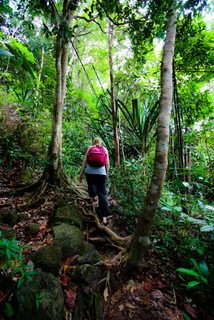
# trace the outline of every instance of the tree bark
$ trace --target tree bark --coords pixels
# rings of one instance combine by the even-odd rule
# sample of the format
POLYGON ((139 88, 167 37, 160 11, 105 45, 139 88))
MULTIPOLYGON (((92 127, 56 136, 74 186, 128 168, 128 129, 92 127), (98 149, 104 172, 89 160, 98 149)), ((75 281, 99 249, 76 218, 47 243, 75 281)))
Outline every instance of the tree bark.
POLYGON ((139 220, 131 241, 127 249, 127 255, 128 265, 136 268, 140 267, 142 258, 145 254, 150 244, 150 234, 152 227, 154 218, 161 195, 166 172, 168 163, 169 126, 172 101, 172 64, 174 53, 176 29, 176 14, 175 10, 168 22, 167 27, 165 44, 163 49, 163 53, 161 71, 161 92, 160 105, 157 129, 157 139, 153 174, 151 180, 146 196, 143 209, 140 215, 139 220))
POLYGON ((113 122, 113 132, 114 136, 115 152, 115 167, 117 167, 118 166, 120 162, 119 151, 119 142, 117 129, 116 120, 116 111, 115 98, 114 85, 113 66, 112 52, 113 42, 113 24, 112 26, 109 20, 109 32, 108 36, 109 52, 109 63, 110 75, 111 95, 112 116, 113 122))

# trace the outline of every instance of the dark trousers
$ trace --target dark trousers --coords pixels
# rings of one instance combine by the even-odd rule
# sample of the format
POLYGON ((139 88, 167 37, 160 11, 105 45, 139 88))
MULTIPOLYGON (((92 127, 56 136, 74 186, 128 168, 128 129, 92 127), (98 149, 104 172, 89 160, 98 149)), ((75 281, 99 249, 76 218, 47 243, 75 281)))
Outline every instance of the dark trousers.
POLYGON ((99 206, 102 216, 107 217, 109 213, 109 208, 107 200, 106 180, 106 176, 104 175, 90 174, 86 174, 87 181, 88 185, 88 189, 89 195, 90 197, 94 197, 98 194, 99 206))

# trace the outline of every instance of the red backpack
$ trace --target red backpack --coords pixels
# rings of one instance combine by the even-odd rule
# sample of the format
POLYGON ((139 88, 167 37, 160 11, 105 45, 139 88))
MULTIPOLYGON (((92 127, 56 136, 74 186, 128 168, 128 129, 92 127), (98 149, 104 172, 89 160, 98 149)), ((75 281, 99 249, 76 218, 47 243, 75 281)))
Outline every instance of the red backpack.
POLYGON ((99 145, 93 145, 89 150, 87 154, 87 163, 92 166, 95 167, 101 167, 105 165, 106 163, 106 159, 107 157, 106 152, 104 147, 99 145))

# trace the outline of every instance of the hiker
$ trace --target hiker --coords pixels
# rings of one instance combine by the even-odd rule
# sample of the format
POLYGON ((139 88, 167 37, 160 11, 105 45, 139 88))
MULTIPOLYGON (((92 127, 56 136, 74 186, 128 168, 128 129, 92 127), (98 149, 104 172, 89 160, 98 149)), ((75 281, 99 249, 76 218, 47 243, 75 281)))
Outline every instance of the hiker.
POLYGON ((103 225, 108 226, 107 217, 109 213, 109 209, 107 200, 106 181, 108 180, 109 166, 110 166, 109 161, 109 157, 107 149, 105 147, 101 146, 102 142, 99 138, 95 138, 91 147, 87 151, 83 161, 79 177, 79 181, 82 182, 82 178, 85 166, 86 164, 86 169, 85 171, 88 187, 89 196, 91 197, 93 201, 97 201, 97 196, 98 194, 99 206, 103 219, 103 225))

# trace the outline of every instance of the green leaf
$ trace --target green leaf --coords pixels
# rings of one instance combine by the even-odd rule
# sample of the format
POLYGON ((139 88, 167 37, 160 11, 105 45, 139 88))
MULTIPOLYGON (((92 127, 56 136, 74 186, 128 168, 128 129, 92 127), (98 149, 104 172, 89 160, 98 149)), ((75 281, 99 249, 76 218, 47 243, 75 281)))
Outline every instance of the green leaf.
POLYGON ((40 302, 41 304, 41 300, 37 299, 36 300, 36 307, 38 311, 39 305, 40 302))
POLYGON ((199 265, 195 260, 191 258, 191 260, 194 265, 200 274, 202 277, 203 275, 203 273, 199 265))
POLYGON ((183 315, 186 320, 191 320, 188 316, 184 311, 182 311, 183 315))
POLYGON ((200 275, 194 271, 189 269, 182 268, 178 268, 176 271, 189 275, 191 275, 197 277, 197 278, 201 276, 200 275))
POLYGON ((0 56, 4 56, 13 57, 15 56, 10 52, 1 48, 0 49, 0 56))
POLYGON ((198 248, 197 249, 198 253, 201 255, 205 254, 204 253, 204 248, 200 247, 198 248))
POLYGON ((172 207, 168 206, 170 207, 165 206, 160 208, 162 209, 160 210, 171 211, 172 211, 172 207))
POLYGON ((206 207, 206 209, 213 211, 214 211, 214 207, 209 205, 204 206, 206 207))
POLYGON ((17 289, 20 287, 24 280, 24 276, 22 276, 18 281, 17 289))
POLYGON ((20 68, 21 67, 23 63, 23 59, 22 58, 18 58, 15 63, 16 67, 20 68))
POLYGON ((202 226, 200 229, 201 232, 207 232, 214 231, 214 226, 210 225, 204 225, 206 226, 202 226))
POLYGON ((199 266, 202 272, 204 278, 205 277, 207 280, 209 276, 209 270, 207 265, 205 261, 204 261, 200 263, 199 262, 199 266))
POLYGON ((188 287, 193 287, 201 283, 202 282, 196 281, 192 281, 188 283, 188 287))
POLYGON ((39 299, 46 295, 46 291, 45 293, 40 294, 38 297, 39 299))
POLYGON ((208 284, 208 280, 202 276, 201 277, 202 281, 206 284, 208 284))
POLYGON ((15 314, 13 307, 13 306, 6 302, 5 303, 5 316, 8 318, 12 317, 11 316, 15 314))
POLYGON ((11 252, 9 248, 7 248, 6 251, 7 258, 9 259, 11 255, 11 252))
POLYGON ((31 77, 31 78, 35 79, 35 77, 32 69, 30 65, 26 59, 22 57, 20 53, 10 45, 8 44, 6 44, 6 45, 12 54, 18 59, 23 59, 22 67, 31 77))

